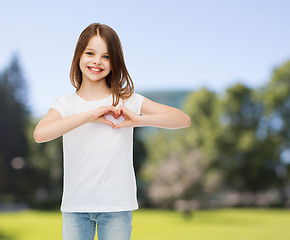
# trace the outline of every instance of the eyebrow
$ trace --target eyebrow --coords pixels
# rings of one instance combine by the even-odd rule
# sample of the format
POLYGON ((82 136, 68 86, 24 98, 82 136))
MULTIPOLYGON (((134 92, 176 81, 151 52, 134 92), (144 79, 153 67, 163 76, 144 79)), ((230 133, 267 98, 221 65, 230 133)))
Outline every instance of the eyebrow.
MULTIPOLYGON (((87 48, 84 50, 90 50, 95 52, 95 50, 91 48, 87 48)), ((109 54, 107 52, 103 54, 109 54)))

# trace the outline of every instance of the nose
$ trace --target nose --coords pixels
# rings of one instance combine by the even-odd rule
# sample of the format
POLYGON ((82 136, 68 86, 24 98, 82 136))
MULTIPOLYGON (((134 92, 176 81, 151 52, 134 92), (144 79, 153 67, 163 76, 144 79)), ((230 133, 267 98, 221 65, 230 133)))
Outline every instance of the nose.
POLYGON ((96 56, 93 60, 93 63, 97 65, 100 65, 101 63, 101 57, 96 56))

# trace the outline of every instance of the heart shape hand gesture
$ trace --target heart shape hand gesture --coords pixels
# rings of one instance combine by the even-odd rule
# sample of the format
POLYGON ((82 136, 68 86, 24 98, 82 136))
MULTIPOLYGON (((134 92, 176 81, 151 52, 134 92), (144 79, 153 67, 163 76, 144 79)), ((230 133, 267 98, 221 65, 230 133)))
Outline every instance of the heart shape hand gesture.
POLYGON ((133 127, 138 127, 141 119, 141 116, 130 110, 123 105, 122 105, 117 109, 121 117, 125 118, 124 119, 122 122, 115 125, 114 126, 113 128, 133 127))
POLYGON ((138 124, 140 120, 140 116, 127 108, 123 105, 119 106, 121 107, 116 108, 112 106, 102 107, 92 111, 93 115, 93 117, 92 122, 104 124, 106 124, 112 127, 113 128, 134 127, 138 126, 138 124))

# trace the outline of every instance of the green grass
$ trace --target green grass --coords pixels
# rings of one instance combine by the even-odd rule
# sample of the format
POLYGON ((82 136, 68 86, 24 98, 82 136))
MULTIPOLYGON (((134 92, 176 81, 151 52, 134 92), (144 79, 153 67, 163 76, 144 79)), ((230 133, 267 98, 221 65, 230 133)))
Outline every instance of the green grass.
MULTIPOLYGON (((246 209, 225 209, 223 210, 200 210, 193 213, 191 218, 185 218, 182 213, 173 211, 151 210, 138 210, 133 213, 133 225, 132 240, 139 240, 214 240, 273 240, 290 240, 290 210, 246 209)), ((53 212, 31 211, 26 211, 11 213, 0 213, 0 239, 5 240, 52 240, 61 239, 62 218, 60 212, 53 212)))

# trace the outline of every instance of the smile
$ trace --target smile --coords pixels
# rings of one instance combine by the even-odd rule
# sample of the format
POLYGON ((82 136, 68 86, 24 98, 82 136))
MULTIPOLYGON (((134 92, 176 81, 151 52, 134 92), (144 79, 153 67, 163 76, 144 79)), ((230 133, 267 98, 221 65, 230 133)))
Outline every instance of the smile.
POLYGON ((88 66, 88 68, 91 72, 95 73, 99 73, 103 71, 103 69, 101 68, 97 68, 88 66))

